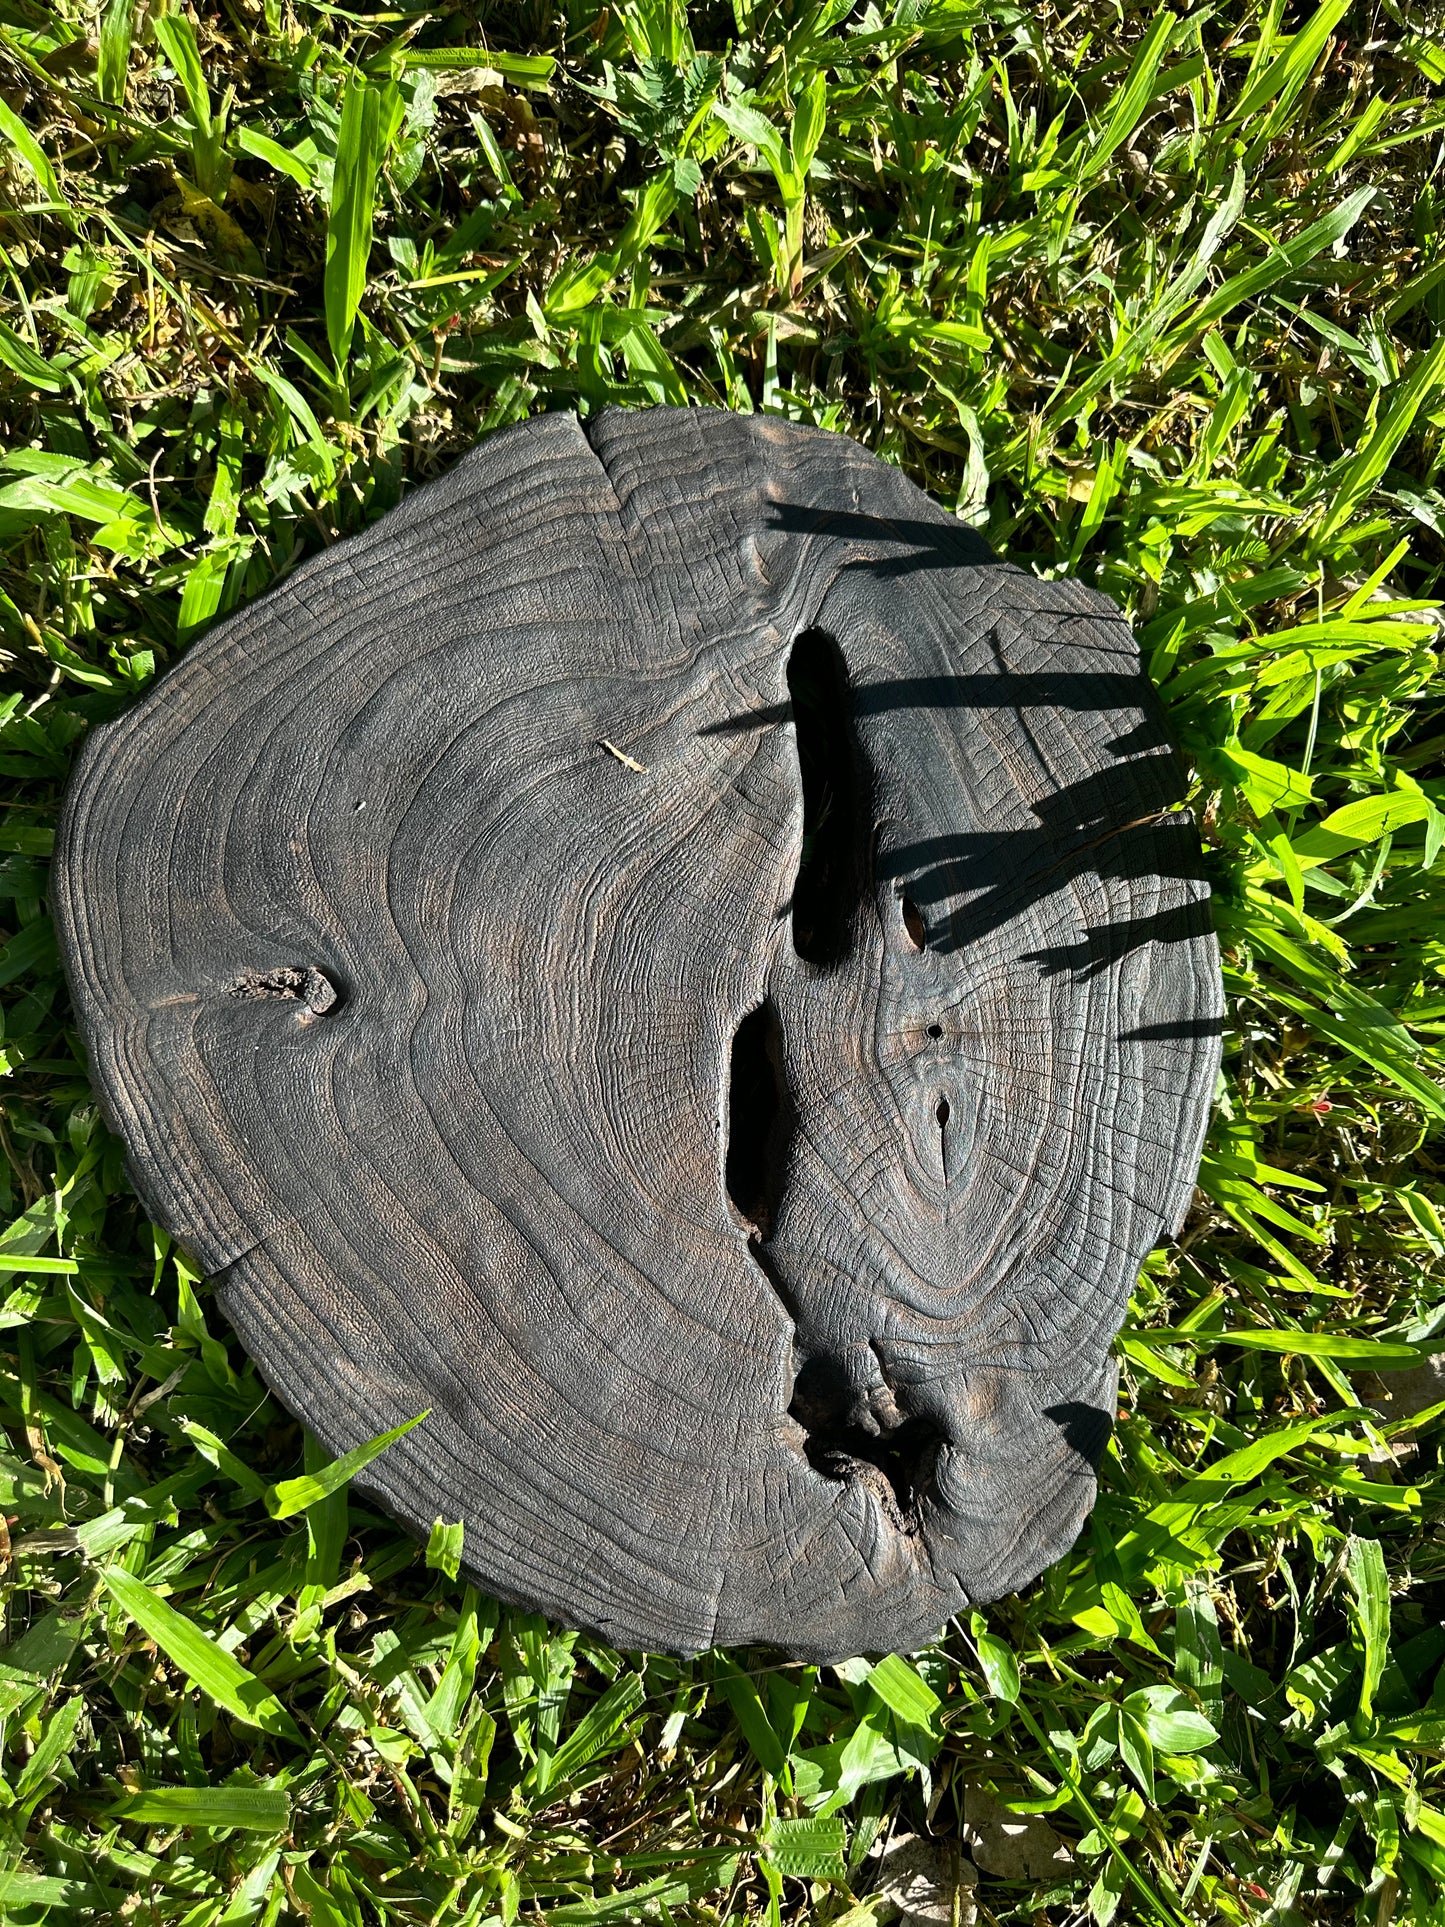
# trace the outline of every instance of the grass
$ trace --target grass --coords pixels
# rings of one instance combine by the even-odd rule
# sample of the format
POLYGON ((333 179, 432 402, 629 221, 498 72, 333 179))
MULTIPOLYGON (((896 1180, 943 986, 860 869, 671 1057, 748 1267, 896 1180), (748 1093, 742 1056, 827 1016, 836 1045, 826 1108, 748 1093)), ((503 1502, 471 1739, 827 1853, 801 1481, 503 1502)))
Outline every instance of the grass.
POLYGON ((200 8, 0 0, 0 763, 5 1012, 0 1222, 4 1648, 0 1653, 0 1918, 243 1924, 882 1921, 868 1851, 888 1829, 954 1838, 979 1787, 1045 1817, 1072 1851, 1043 1882, 981 1877, 983 1922, 1438 1922, 1445 1914, 1445 1550, 1439 1400, 1384 1377, 1445 1346, 1445 1190, 1439 1160, 1445 983, 1440 577, 1445 554, 1444 34, 1423 4, 1020 6, 960 0, 682 7, 674 0, 382 10, 244 0, 200 8), (503 423, 549 408, 686 401, 776 413, 854 434, 1034 569, 1096 582, 1129 610, 1194 772, 1232 1002, 1215 1125, 1185 1236, 1146 1265, 1125 1335, 1123 1409, 1091 1527, 1058 1567, 913 1658, 814 1671, 748 1652, 682 1663, 609 1650, 493 1604, 457 1582, 454 1531, 420 1549, 368 1510, 268 1397, 185 1261, 142 1218, 86 1083, 45 916, 45 860, 67 763, 88 725, 122 708, 202 629, 503 423))

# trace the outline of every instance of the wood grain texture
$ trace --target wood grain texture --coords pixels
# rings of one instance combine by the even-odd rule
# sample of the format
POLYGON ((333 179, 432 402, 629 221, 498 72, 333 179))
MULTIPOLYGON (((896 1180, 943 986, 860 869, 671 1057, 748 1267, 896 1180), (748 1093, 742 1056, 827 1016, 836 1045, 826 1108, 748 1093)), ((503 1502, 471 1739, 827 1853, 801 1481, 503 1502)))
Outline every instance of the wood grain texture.
POLYGON ((1109 1349, 1143 1255, 1179 1220, 1191 1193, 1218 1056, 1220 977, 1180 776, 1127 625, 1104 596, 1016 570, 891 468, 843 438, 759 418, 661 410, 543 417, 496 435, 370 530, 320 556, 195 646, 134 710, 92 735, 67 798, 53 905, 99 1092, 146 1207, 218 1279, 223 1306, 279 1397, 336 1452, 431 1408, 358 1482, 411 1526, 463 1519, 467 1567, 486 1589, 639 1648, 770 1642, 811 1659, 917 1646, 958 1608, 1022 1585, 1069 1547, 1088 1508, 1116 1391, 1109 1349))

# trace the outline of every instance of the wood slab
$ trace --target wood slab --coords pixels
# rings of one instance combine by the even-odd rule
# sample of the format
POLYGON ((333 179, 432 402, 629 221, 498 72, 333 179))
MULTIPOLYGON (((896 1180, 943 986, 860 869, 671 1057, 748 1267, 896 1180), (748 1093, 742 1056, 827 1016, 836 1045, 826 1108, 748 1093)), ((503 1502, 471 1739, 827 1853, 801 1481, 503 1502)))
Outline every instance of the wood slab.
POLYGON ((1016 569, 898 473, 845 438, 756 417, 666 409, 541 417, 496 435, 361 536, 335 546, 199 641, 132 711, 91 734, 66 800, 53 905, 98 1091, 148 1211, 195 1255, 274 1392, 335 1453, 429 1410, 357 1483, 413 1528, 464 1520, 466 1569, 487 1590, 640 1649, 766 1642, 811 1659, 916 1647, 960 1608, 1022 1586, 1069 1548, 1090 1505, 1117 1388, 1110 1348, 1143 1256, 1176 1226, 1191 1194, 1219 1052, 1221 981, 1182 777, 1127 625, 1103 595, 1016 569))

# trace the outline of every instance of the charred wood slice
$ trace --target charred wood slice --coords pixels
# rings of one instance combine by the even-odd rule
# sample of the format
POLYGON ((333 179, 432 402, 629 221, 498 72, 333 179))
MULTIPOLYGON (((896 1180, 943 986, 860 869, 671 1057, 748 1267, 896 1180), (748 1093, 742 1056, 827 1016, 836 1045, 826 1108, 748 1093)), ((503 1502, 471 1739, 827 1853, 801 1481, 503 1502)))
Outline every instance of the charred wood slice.
POLYGON ((427 1408, 432 1413, 360 1481, 403 1522, 465 1521, 465 1564, 494 1593, 646 1649, 768 1642, 812 1658, 917 1646, 958 1608, 1020 1586, 1068 1549, 1090 1504, 1117 1383, 1109 1351, 1141 1260, 1189 1200, 1219 1051, 1220 975, 1180 772, 1126 623, 1103 595, 1016 569, 899 474, 844 438, 760 418, 661 410, 543 417, 498 434, 363 535, 325 552, 195 646, 133 711, 93 733, 66 801, 54 909, 97 1084, 142 1200, 218 1281, 222 1304, 279 1398, 337 1453, 427 1408))

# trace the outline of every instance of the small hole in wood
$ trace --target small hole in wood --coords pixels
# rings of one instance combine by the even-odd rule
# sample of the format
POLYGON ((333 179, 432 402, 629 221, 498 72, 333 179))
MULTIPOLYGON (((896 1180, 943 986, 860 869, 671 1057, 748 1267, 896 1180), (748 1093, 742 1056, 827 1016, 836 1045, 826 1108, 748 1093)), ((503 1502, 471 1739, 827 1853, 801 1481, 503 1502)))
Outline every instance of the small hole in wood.
POLYGON ((942 1027, 936 1023, 932 1023, 927 1028, 927 1034, 930 1039, 937 1040, 941 1039, 943 1035, 942 1027))
POLYGON ((915 950, 921 953, 927 946, 927 932, 922 914, 911 898, 905 897, 901 901, 901 916, 908 939, 915 950))
POLYGON ((941 1097, 938 1101, 935 1113, 937 1123, 941 1129, 947 1126, 951 1113, 950 1107, 947 1099, 941 1097))

